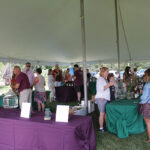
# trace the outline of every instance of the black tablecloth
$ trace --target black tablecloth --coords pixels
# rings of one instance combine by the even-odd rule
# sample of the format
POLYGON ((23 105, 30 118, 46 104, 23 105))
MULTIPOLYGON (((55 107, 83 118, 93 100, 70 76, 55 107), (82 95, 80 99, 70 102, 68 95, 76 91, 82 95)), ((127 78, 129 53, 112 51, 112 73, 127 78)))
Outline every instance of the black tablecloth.
POLYGON ((77 99, 76 93, 73 86, 61 86, 63 87, 58 87, 54 88, 56 89, 56 100, 60 102, 65 102, 76 101, 77 99))

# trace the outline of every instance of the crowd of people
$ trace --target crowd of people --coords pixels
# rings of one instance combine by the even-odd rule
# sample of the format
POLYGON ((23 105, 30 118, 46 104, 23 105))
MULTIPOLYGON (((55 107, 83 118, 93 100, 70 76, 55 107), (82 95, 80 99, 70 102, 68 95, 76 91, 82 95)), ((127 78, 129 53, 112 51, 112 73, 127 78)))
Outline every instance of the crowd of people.
MULTIPOLYGON (((19 102, 20 108, 22 107, 22 103, 25 102, 30 102, 32 106, 32 91, 33 87, 35 88, 34 97, 34 101, 37 102, 38 107, 38 111, 44 111, 45 107, 44 103, 46 100, 46 95, 45 86, 46 84, 44 76, 42 74, 42 70, 41 68, 37 68, 36 71, 36 77, 31 69, 31 63, 27 62, 26 65, 25 69, 21 71, 21 69, 19 66, 15 66, 13 71, 13 75, 11 81, 11 86, 13 91, 18 95, 19 95, 19 102)), ((58 64, 56 64, 54 69, 53 70, 51 69, 48 70, 48 85, 50 92, 50 97, 47 99, 50 99, 50 103, 51 102, 55 100, 55 87, 58 87, 62 85, 63 79, 66 84, 73 81, 74 79, 74 87, 75 91, 77 94, 77 98, 80 103, 81 99, 81 94, 83 87, 83 73, 82 71, 76 63, 74 66, 74 73, 73 77, 69 72, 69 67, 66 71, 64 76, 63 78, 62 71, 61 69, 60 69, 58 64)))
MULTIPOLYGON (((32 65, 28 62, 27 64, 26 62, 26 67, 21 73, 21 70, 19 66, 15 66, 13 72, 13 74, 11 82, 11 86, 14 92, 18 94, 19 95, 19 99, 20 109, 21 107, 23 102, 28 102, 32 103, 32 90, 34 86, 35 88, 34 97, 34 101, 37 102, 38 110, 39 111, 44 111, 45 107, 44 103, 46 100, 45 85, 46 83, 44 78, 42 75, 42 69, 37 67, 36 72, 36 76, 34 76, 34 72, 30 69, 32 65)), ((93 99, 98 106, 100 114, 99 117, 99 126, 100 124, 99 130, 100 132, 104 132, 104 121, 106 124, 106 114, 105 107, 106 109, 106 104, 116 99, 116 90, 118 87, 118 82, 116 81, 113 73, 109 73, 109 69, 107 67, 103 67, 101 68, 100 69, 100 75, 96 83, 96 94, 93 99)), ((74 74, 72 77, 70 73, 69 74, 69 69, 66 70, 64 77, 62 76, 62 72, 60 69, 58 64, 56 64, 54 70, 50 69, 48 71, 48 86, 50 91, 50 102, 54 101, 55 99, 55 87, 57 87, 61 86, 63 80, 63 78, 65 83, 72 82, 73 79, 74 83, 74 87, 75 91, 77 94, 77 99, 80 103, 81 99, 81 94, 83 87, 83 73, 82 71, 76 63, 74 66, 74 74)), ((144 89, 139 92, 142 94, 140 104, 140 108, 141 112, 140 112, 143 116, 147 126, 148 140, 144 141, 146 142, 150 142, 150 69, 146 69, 144 77, 145 82, 144 89)), ((130 68, 131 67, 127 66, 123 75, 123 83, 127 89, 129 86, 131 81, 136 79, 137 75, 136 74, 137 69, 135 67, 133 73, 130 68)), ((91 75, 90 74, 88 68, 87 70, 87 89, 88 87, 88 83, 90 80, 91 75)))

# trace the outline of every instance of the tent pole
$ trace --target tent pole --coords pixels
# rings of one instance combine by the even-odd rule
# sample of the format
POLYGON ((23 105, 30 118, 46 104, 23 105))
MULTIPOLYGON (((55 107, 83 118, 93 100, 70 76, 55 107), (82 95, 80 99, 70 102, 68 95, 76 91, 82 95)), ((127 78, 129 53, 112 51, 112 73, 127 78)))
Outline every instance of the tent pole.
POLYGON ((80 11, 81 25, 82 39, 82 47, 83 61, 83 73, 84 87, 84 97, 85 105, 87 109, 87 113, 88 111, 88 105, 87 90, 87 78, 86 63, 86 40, 85 31, 85 27, 84 12, 84 0, 80 0, 80 11))
POLYGON ((118 20, 118 0, 115 0, 115 13, 116 27, 116 34, 117 42, 116 40, 117 44, 117 50, 118 64, 118 72, 120 77, 120 53, 119 40, 119 33, 118 20))

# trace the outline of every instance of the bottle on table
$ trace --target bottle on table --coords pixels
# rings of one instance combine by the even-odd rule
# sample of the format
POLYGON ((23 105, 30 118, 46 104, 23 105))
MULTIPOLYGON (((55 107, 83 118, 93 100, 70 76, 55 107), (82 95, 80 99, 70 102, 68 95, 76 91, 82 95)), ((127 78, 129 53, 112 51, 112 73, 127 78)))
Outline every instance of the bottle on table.
POLYGON ((45 113, 44 120, 50 120, 51 119, 51 115, 50 108, 45 108, 45 113))

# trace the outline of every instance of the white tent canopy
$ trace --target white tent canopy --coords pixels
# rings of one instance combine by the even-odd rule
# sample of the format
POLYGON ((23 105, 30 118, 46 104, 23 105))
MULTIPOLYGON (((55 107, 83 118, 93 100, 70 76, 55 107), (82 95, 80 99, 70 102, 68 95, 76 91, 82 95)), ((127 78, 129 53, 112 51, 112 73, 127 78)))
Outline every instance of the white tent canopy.
MULTIPOLYGON (((0 56, 1 60, 16 61, 29 61, 37 63, 50 64, 51 62, 56 63, 73 63, 82 61, 81 27, 80 14, 80 0, 0 0, 0 56)), ((115 25, 115 11, 114 0, 85 0, 85 19, 87 48, 87 61, 94 62, 117 62, 116 32, 115 25)), ((131 55, 132 61, 149 60, 150 56, 150 29, 149 31, 150 23, 149 15, 150 13, 150 0, 119 0, 124 27, 131 55)), ((122 62, 128 61, 130 59, 121 22, 121 18, 119 13, 120 51, 120 58, 122 62)))

